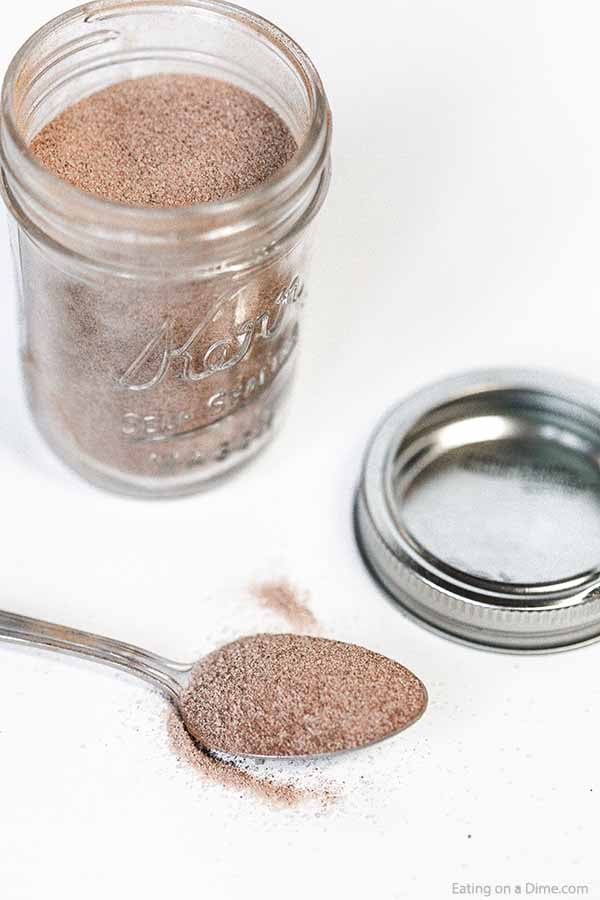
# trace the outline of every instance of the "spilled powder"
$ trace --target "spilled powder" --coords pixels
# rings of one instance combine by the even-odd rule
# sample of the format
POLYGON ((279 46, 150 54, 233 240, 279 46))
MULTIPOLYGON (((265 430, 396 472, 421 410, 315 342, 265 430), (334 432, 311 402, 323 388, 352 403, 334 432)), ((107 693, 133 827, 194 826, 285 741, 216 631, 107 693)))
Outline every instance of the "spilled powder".
POLYGON ((296 142, 282 119, 262 101, 242 88, 217 79, 187 74, 159 74, 123 81, 101 90, 68 107, 43 128, 31 143, 31 150, 41 163, 65 180, 83 190, 111 201, 127 204, 172 207, 230 198, 255 187, 271 177, 292 158, 297 148, 296 142))
POLYGON ((323 754, 367 745, 414 723, 426 709, 427 695, 425 687, 413 673, 394 661, 361 647, 327 639, 293 634, 261 634, 241 638, 214 651, 200 661, 193 669, 189 685, 181 696, 181 707, 187 726, 204 747, 228 753, 273 756, 323 754))
POLYGON ((291 626, 303 630, 310 630, 317 627, 319 623, 308 605, 308 592, 301 593, 285 579, 267 581, 251 586, 251 593, 261 606, 285 619, 291 626))
POLYGON ((294 784, 256 775, 239 761, 227 760, 204 749, 191 737, 176 709, 171 709, 168 715, 167 726, 169 739, 173 750, 180 761, 190 765, 200 776, 234 791, 250 795, 275 807, 290 807, 306 802, 316 802, 322 807, 328 806, 336 800, 335 792, 329 787, 315 788, 301 787, 294 784))

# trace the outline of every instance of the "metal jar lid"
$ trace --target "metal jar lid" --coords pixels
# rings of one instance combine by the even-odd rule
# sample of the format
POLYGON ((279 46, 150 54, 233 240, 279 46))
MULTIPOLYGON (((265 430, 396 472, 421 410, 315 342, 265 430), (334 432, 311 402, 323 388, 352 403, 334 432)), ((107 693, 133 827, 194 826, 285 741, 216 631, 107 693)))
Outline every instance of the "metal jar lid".
POLYGON ((580 382, 545 372, 503 369, 478 371, 454 377, 425 389, 396 406, 377 429, 368 448, 356 505, 356 533, 368 566, 403 608, 422 622, 452 637, 492 649, 527 652, 558 650, 590 642, 600 637, 600 391, 580 382))

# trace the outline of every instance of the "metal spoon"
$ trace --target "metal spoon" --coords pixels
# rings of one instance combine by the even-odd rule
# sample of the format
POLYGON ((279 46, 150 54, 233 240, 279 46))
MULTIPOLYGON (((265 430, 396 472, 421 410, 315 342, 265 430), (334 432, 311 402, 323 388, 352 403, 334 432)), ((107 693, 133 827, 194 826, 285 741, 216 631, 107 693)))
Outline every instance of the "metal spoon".
MULTIPOLYGON (((189 684, 191 673, 197 663, 179 663, 132 645, 109 638, 5 611, 0 610, 0 640, 52 650, 89 659, 124 670, 145 680, 161 690, 177 709, 191 735, 199 740, 181 702, 182 694, 189 684)), ((383 735, 372 744, 393 736, 415 722, 416 718, 402 727, 383 735)), ((277 758, 272 756, 237 752, 235 754, 259 758, 277 758)), ((348 751, 336 749, 335 754, 348 751)), ((208 750, 220 750, 216 746, 208 750)), ((321 756, 330 754, 312 754, 321 756)), ((292 758, 290 754, 284 758, 292 758)))

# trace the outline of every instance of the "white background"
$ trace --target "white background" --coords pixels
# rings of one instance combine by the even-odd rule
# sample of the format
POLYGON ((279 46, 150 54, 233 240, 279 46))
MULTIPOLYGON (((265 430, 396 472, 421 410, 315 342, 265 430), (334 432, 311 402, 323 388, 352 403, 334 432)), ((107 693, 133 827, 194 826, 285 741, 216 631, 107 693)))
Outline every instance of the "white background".
MULTIPOLYGON (((365 442, 382 411, 411 390, 455 370, 490 364, 544 365, 600 382, 598 352, 599 110, 598 8, 596 3, 519 0, 394 0, 360 5, 319 0, 259 0, 255 8, 290 32, 313 56, 327 87, 335 119, 334 180, 319 232, 299 379, 285 432, 252 467, 216 489, 194 498, 155 504, 111 497, 84 485, 55 461, 32 430, 19 387, 13 293, 6 235, 0 242, 4 295, 0 331, 0 598, 7 608, 104 632, 185 660, 238 633, 286 626, 253 606, 247 588, 256 577, 284 575, 310 591, 314 610, 330 635, 364 644, 404 662, 425 680, 432 698, 427 716, 415 727, 383 747, 321 765, 322 773, 341 788, 342 800, 324 816, 311 809, 278 811, 205 782, 177 764, 164 737, 164 702, 140 683, 100 667, 4 645, 0 650, 0 893, 3 900, 120 897, 286 898, 365 897, 440 900, 452 896, 452 884, 582 883, 600 897, 600 872, 597 860, 599 648, 531 659, 485 653, 444 641, 406 620, 370 580, 356 551, 351 525, 352 496, 365 442)), ((11 3, 0 29, 1 67, 32 30, 63 9, 55 0, 11 3)))

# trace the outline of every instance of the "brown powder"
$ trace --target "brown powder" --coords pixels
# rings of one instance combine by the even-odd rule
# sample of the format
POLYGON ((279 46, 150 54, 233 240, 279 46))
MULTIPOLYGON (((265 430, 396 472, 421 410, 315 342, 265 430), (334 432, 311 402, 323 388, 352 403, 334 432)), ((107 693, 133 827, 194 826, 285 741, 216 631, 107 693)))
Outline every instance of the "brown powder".
POLYGON ((321 638, 289 634, 261 634, 239 639, 213 652, 199 662, 193 670, 190 684, 182 695, 181 704, 187 725, 203 746, 230 753, 265 755, 308 755, 334 752, 366 745, 410 725, 422 715, 427 703, 426 690, 417 677, 396 662, 359 646, 321 638))
MULTIPOLYGON (((152 493, 185 491, 243 461, 267 441, 278 424, 295 362, 306 253, 305 241, 284 242, 261 261, 238 271, 218 268, 186 274, 175 265, 160 278, 127 275, 127 269, 94 269, 55 257, 23 236, 20 245, 23 293, 36 301, 25 305, 23 362, 30 401, 37 423, 51 444, 75 468, 109 486, 152 493)), ((30 147, 44 165, 82 189, 122 203, 170 206, 226 198, 261 183, 292 158, 296 145, 285 123, 262 102, 236 86, 200 76, 165 74, 122 82, 92 95, 64 110, 35 137, 30 147)))
POLYGON ((256 584, 251 587, 251 593, 260 605, 285 619, 291 626, 303 630, 311 630, 317 627, 318 622, 308 605, 308 592, 301 593, 285 579, 279 579, 256 584))
POLYGON ((95 93, 70 106, 44 127, 31 143, 31 150, 44 165, 75 186, 109 200, 126 204, 171 207, 230 198, 267 180, 292 158, 297 148, 290 131, 277 114, 259 99, 241 88, 216 79, 186 74, 160 74, 120 82, 95 93))
POLYGON ((180 760, 194 768, 202 777, 236 791, 251 795, 274 806, 283 807, 290 807, 306 801, 315 801, 325 807, 335 800, 335 793, 329 787, 318 790, 300 787, 287 782, 277 781, 264 776, 259 776, 244 768, 242 762, 223 759, 202 748, 190 735, 177 711, 173 709, 169 713, 167 723, 169 739, 174 752, 180 760))

